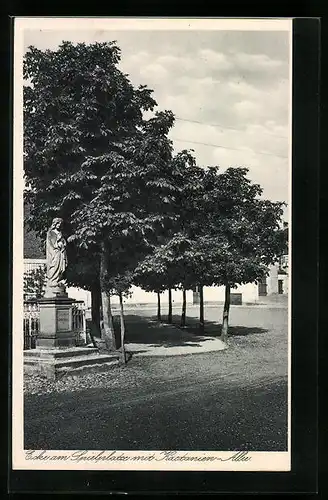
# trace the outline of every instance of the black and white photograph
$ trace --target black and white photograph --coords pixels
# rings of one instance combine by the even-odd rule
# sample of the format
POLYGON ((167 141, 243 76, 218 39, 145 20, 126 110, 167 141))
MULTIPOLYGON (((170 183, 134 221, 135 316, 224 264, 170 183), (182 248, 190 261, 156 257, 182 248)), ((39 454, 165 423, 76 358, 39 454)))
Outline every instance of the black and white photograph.
POLYGON ((290 471, 291 433, 291 317, 291 217, 292 19, 38 18, 17 18, 14 31, 13 333, 13 469, 265 471, 290 471))

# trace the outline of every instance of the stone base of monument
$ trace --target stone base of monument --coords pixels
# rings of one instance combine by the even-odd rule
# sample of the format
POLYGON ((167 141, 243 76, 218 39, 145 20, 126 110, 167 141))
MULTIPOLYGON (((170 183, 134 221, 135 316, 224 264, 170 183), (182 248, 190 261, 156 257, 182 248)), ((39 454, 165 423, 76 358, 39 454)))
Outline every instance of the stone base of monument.
POLYGON ((24 373, 35 373, 50 379, 55 379, 68 373, 70 374, 79 372, 92 371, 110 367, 118 363, 119 353, 100 353, 99 349, 86 347, 76 347, 76 341, 75 334, 72 328, 72 306, 75 300, 68 297, 66 293, 53 297, 44 297, 39 300, 40 315, 39 318, 39 332, 36 343, 36 349, 33 349, 24 351, 24 373))
POLYGON ((114 353, 100 354, 97 348, 81 347, 73 348, 43 349, 33 349, 24 351, 24 373, 29 374, 35 374, 53 380, 69 375, 88 373, 91 371, 100 371, 107 370, 115 366, 119 363, 119 353, 114 353))
POLYGON ((39 332, 36 343, 36 347, 39 349, 45 349, 63 347, 71 347, 75 346, 75 337, 73 329, 72 307, 75 300, 65 295, 60 295, 53 297, 44 297, 39 300, 39 332))

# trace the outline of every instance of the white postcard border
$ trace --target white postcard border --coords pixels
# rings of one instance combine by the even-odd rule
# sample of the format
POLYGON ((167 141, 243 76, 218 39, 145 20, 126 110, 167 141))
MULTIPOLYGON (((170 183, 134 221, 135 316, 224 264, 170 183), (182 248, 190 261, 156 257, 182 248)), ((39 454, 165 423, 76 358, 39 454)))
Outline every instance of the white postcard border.
MULTIPOLYGON (((106 30, 215 30, 290 31, 290 114, 289 121, 290 139, 292 135, 292 19, 240 19, 128 18, 54 18, 48 17, 28 18, 16 17, 14 29, 14 122, 13 187, 13 295, 12 336, 12 469, 17 470, 102 470, 155 470, 242 471, 289 471, 291 467, 291 289, 291 262, 289 262, 288 369, 288 452, 218 452, 180 451, 174 452, 150 451, 60 450, 24 450, 23 379, 23 335, 21 334, 23 321, 23 191, 24 187, 23 172, 23 42, 24 30, 54 30, 58 29, 87 30, 91 29, 106 30)), ((291 139, 289 145, 289 256, 291 253, 291 194, 292 190, 291 139)))

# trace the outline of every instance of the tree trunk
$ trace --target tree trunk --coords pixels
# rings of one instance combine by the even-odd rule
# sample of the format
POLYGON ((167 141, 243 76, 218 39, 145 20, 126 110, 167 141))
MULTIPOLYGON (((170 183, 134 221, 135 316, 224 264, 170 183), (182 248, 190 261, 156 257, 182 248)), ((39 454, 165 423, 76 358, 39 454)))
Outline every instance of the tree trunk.
POLYGON ((107 272, 107 254, 106 249, 103 243, 102 247, 100 267, 100 282, 101 290, 102 312, 103 316, 101 336, 102 340, 105 342, 106 348, 110 351, 116 351, 116 345, 114 328, 112 315, 111 311, 110 294, 106 289, 106 281, 105 283, 107 272))
POLYGON ((93 286, 91 290, 91 316, 92 322, 93 332, 96 337, 100 337, 101 333, 100 326, 100 316, 101 298, 100 283, 98 283, 93 286))
POLYGON ((228 332, 229 308, 230 310, 230 285, 226 283, 225 288, 225 300, 223 312, 223 317, 221 333, 221 338, 224 342, 225 341, 227 340, 228 332))
POLYGON ((157 292, 157 319, 160 323, 161 319, 161 301, 160 294, 161 293, 157 292))
MULTIPOLYGON (((94 347, 96 348, 98 347, 97 344, 95 336, 94 325, 93 327, 93 322, 91 322, 91 327, 88 332, 89 335, 91 339, 91 341, 94 347)), ((100 333, 98 333, 98 339, 100 335, 100 333)), ((89 340, 88 338, 87 336, 87 340, 89 340)))
POLYGON ((119 294, 120 310, 120 320, 121 340, 121 362, 122 364, 126 364, 125 344, 125 326, 124 317, 123 302, 122 293, 119 294))
POLYGON ((170 287, 168 290, 168 302, 169 300, 168 307, 168 323, 171 324, 172 324, 172 291, 170 287))
POLYGON ((106 347, 109 351, 116 351, 116 345, 115 334, 114 330, 113 319, 111 311, 110 297, 110 293, 106 291, 101 292, 102 301, 103 317, 101 337, 105 343, 106 347))
POLYGON ((183 298, 182 305, 181 324, 181 327, 185 327, 186 323, 186 291, 187 290, 183 289, 182 294, 183 298))
POLYGON ((200 307, 199 324, 199 330, 202 332, 204 332, 204 302, 203 289, 203 285, 199 286, 199 303, 200 307))

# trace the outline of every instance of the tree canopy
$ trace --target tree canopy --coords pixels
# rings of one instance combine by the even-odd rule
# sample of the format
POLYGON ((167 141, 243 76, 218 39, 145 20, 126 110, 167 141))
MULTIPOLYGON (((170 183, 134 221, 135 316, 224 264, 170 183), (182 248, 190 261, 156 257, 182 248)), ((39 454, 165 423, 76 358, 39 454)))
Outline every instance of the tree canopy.
POLYGON ((122 139, 131 137, 143 120, 143 111, 153 109, 156 103, 151 96, 151 90, 145 87, 134 88, 126 76, 117 67, 120 57, 120 51, 115 42, 99 43, 88 45, 81 43, 74 45, 70 42, 63 42, 56 51, 42 51, 30 46, 24 58, 24 77, 28 83, 24 88, 24 148, 25 158, 24 167, 27 184, 31 188, 26 194, 31 201, 32 209, 29 219, 30 226, 43 235, 54 215, 59 215, 68 220, 70 214, 84 201, 93 199, 93 189, 100 186, 101 178, 95 170, 94 155, 98 158, 116 150, 122 139))
MULTIPOLYGON (((29 190, 25 193, 32 207, 28 222, 43 238, 53 216, 62 217, 66 225, 69 245, 93 254, 100 266, 99 274, 103 291, 120 293, 129 287, 131 271, 139 259, 176 220, 175 210, 177 186, 172 158, 172 144, 167 135, 175 120, 171 111, 156 112, 152 118, 144 119, 144 111, 154 110, 156 103, 151 95, 152 91, 145 86, 134 88, 128 78, 117 67, 121 53, 114 42, 88 45, 63 42, 57 51, 41 51, 31 46, 24 59, 24 77, 30 81, 24 89, 24 127, 25 176, 29 190)), ((70 276, 75 283, 79 272, 75 269, 75 277, 70 276)), ((87 268, 92 271, 92 265, 87 268)))
POLYGON ((42 51, 30 46, 24 58, 24 137, 25 175, 27 186, 26 199, 31 208, 27 219, 28 227, 43 239, 53 217, 63 217, 71 264, 66 276, 69 284, 92 290, 100 281, 104 328, 110 347, 115 348, 111 322, 110 293, 118 293, 122 305, 122 294, 127 293, 133 283, 157 292, 173 288, 189 289, 198 286, 224 285, 228 291, 234 286, 258 280, 282 252, 283 235, 280 228, 283 204, 263 199, 261 186, 250 181, 247 168, 237 167, 220 171, 218 166, 200 167, 191 152, 186 150, 174 155, 172 142, 168 135, 174 123, 172 111, 156 111, 156 102, 147 86, 134 87, 127 76, 118 67, 121 51, 115 42, 97 43, 92 44, 64 42, 54 51, 42 51), (145 118, 145 111, 153 111, 152 118, 145 118))

